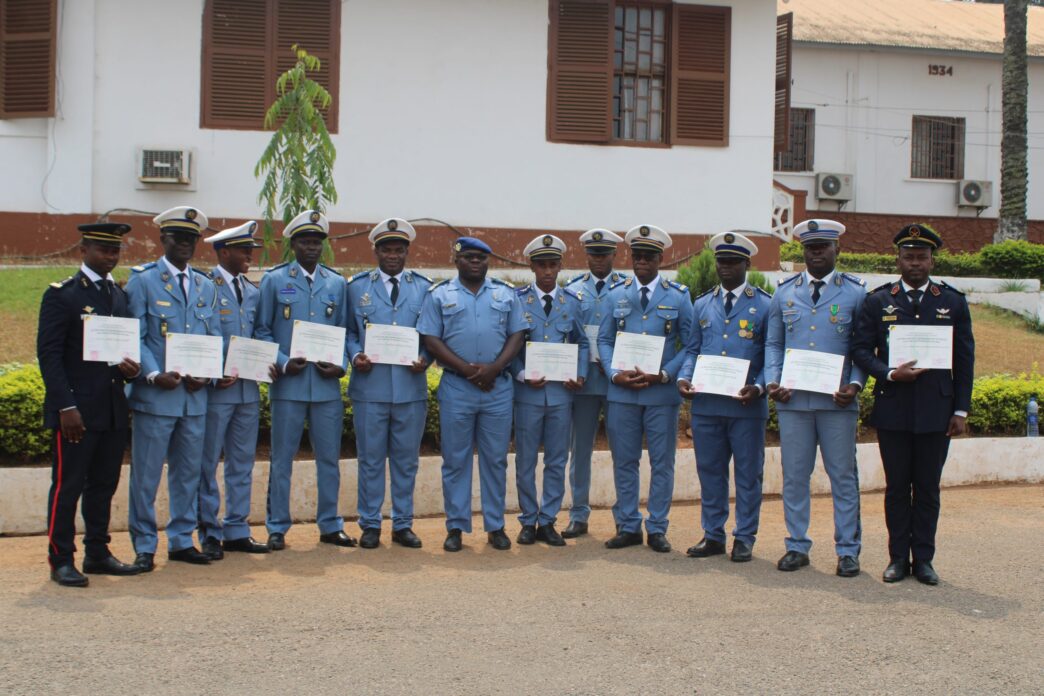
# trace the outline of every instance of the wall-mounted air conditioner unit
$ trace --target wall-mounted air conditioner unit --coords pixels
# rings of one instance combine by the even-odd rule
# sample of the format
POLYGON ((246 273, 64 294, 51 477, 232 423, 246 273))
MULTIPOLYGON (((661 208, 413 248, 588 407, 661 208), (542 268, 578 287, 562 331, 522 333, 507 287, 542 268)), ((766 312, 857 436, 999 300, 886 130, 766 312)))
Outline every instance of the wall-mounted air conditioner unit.
POLYGON ((192 184, 192 154, 190 150, 184 149, 169 149, 141 148, 138 152, 138 181, 147 184, 165 184, 188 185, 192 184))
POLYGON ((824 200, 849 201, 853 196, 853 175, 840 173, 823 172, 816 174, 816 194, 818 199, 824 200))
POLYGON ((992 204, 992 181, 970 180, 959 180, 957 188, 957 206, 962 207, 989 208, 992 204))

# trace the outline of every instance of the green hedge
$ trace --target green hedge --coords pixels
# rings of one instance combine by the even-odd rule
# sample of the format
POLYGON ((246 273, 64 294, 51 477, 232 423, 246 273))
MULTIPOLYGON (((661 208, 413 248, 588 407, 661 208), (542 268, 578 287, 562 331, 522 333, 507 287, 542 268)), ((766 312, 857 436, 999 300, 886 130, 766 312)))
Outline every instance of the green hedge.
MULTIPOLYGON (((935 254, 935 267, 933 273, 937 275, 960 277, 1035 278, 1044 281, 1044 245, 1021 241, 1006 241, 1001 243, 988 245, 976 253, 951 253, 944 248, 935 254)), ((895 254, 853 253, 843 251, 839 254, 837 266, 841 270, 858 273, 896 273, 895 254)), ((803 262, 802 246, 799 242, 794 241, 781 245, 780 258, 785 261, 803 262)))
MULTIPOLYGON (((692 258, 688 264, 679 268, 677 272, 677 281, 687 286, 693 299, 697 297, 718 284, 718 280, 713 252, 708 248, 704 248, 699 255, 692 258)), ((776 286, 757 270, 750 270, 747 274, 747 282, 753 286, 761 288, 772 294, 776 286)))

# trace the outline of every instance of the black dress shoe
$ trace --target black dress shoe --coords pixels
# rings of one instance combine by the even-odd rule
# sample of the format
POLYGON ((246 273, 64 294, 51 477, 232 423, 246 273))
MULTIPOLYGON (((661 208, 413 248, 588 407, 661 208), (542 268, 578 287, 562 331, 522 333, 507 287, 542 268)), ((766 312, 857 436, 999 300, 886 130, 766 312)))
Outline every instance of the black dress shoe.
POLYGON ((910 573, 910 565, 907 559, 892 559, 883 574, 882 578, 885 583, 894 583, 902 580, 910 573))
POLYGON ((457 552, 461 551, 463 547, 462 542, 462 531, 459 529, 451 529, 447 534, 443 547, 446 552, 457 552))
POLYGON ((836 571, 836 575, 840 577, 854 577, 860 574, 860 565, 857 557, 847 556, 840 556, 837 563, 836 571))
POLYGON ((671 551, 671 546, 664 533, 649 533, 647 539, 647 545, 655 551, 661 553, 666 553, 671 551))
POLYGON ((777 569, 781 571, 788 572, 795 571, 804 566, 808 566, 810 562, 807 554, 795 551, 788 551, 777 563, 777 569))
POLYGON ((138 568, 139 568, 141 573, 153 572, 155 566, 153 553, 141 552, 143 553, 137 553, 133 565, 138 568))
POLYGON ((50 575, 52 580, 62 586, 71 587, 87 587, 89 581, 87 577, 81 573, 71 564, 67 564, 52 568, 50 575))
POLYGON ((406 528, 393 531, 392 538, 393 542, 408 548, 421 548, 423 544, 420 538, 413 532, 411 528, 406 528))
POLYGON ((561 536, 566 539, 576 538, 588 534, 588 522, 583 522, 571 521, 563 531, 562 530, 561 536))
POLYGON ((557 531, 553 523, 551 524, 538 526, 536 532, 536 539, 545 543, 551 546, 565 546, 566 542, 562 535, 557 531))
POLYGON ((753 557, 752 552, 753 545, 749 543, 739 540, 734 540, 730 558, 731 562, 747 562, 751 561, 753 557))
POLYGON ((612 549, 618 549, 642 544, 644 540, 642 531, 632 532, 619 531, 616 535, 605 542, 606 547, 612 549))
POLYGON ((531 545, 535 543, 536 539, 536 527, 533 525, 523 525, 519 533, 516 538, 517 543, 521 545, 531 545))
POLYGON ((380 528, 364 528, 358 544, 363 548, 368 549, 372 549, 377 548, 380 544, 380 528))
POLYGON ((271 549, 268 544, 263 544, 248 536, 244 538, 223 541, 223 549, 228 552, 242 552, 260 554, 269 553, 271 549))
POLYGON ((510 549, 511 543, 503 528, 501 529, 492 531, 487 534, 488 543, 493 546, 494 549, 503 551, 510 549))
POLYGON ((319 542, 329 544, 344 547, 354 547, 358 544, 354 538, 346 534, 343 530, 319 535, 319 542))
POLYGON ((268 548, 272 551, 280 551, 286 549, 285 534, 276 532, 270 534, 267 541, 268 548))
POLYGON ((224 553, 221 542, 217 539, 213 537, 206 537, 201 546, 201 552, 207 556, 209 560, 213 561, 222 560, 224 557, 224 553))
POLYGON ((120 561, 111 555, 101 558, 85 557, 83 563, 83 573, 88 574, 100 574, 120 576, 136 575, 143 571, 137 565, 125 564, 120 561))
POLYGON ((203 565, 210 564, 210 559, 208 555, 191 546, 186 548, 175 551, 168 552, 168 559, 172 561, 178 561, 193 564, 203 565))
POLYGON ((695 558, 703 558, 718 555, 722 555, 726 553, 726 547, 724 543, 704 537, 698 544, 689 548, 686 553, 687 556, 695 558))
POLYGON ((930 561, 917 561, 915 560, 913 564, 913 574, 920 583, 936 586, 939 582, 939 578, 930 561))

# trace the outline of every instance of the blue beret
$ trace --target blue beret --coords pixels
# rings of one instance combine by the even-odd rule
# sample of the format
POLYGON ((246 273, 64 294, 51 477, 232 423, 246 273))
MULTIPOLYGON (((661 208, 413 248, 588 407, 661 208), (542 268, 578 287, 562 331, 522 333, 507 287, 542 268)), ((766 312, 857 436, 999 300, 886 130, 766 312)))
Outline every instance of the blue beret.
POLYGON ((458 253, 470 251, 477 251, 492 255, 492 249, 484 242, 479 239, 471 237, 461 237, 456 240, 453 247, 454 251, 458 253))

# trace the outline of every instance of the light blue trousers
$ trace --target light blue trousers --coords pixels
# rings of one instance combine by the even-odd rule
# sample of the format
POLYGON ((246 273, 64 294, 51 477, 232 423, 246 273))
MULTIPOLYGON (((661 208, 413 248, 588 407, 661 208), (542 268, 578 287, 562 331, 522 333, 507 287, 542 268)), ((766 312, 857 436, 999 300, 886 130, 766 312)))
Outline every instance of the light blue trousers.
POLYGON ((608 410, 608 430, 612 432, 610 446, 613 458, 616 502, 612 508, 615 520, 621 531, 640 533, 643 519, 639 509, 640 495, 640 483, 639 464, 643 447, 643 435, 647 443, 651 468, 650 486, 647 506, 648 516, 645 525, 647 533, 666 533, 669 525, 669 514, 673 495, 678 413, 679 405, 643 406, 609 401, 608 410))
POLYGON ((413 522, 413 497, 419 461, 419 451, 424 430, 427 407, 426 401, 397 403, 353 401, 353 414, 358 452, 358 498, 359 524, 361 528, 381 528, 382 508, 385 496, 386 464, 390 477, 392 530, 410 529, 413 522))
POLYGON ((569 450, 572 404, 541 406, 515 402, 516 484, 520 509, 519 522, 523 525, 547 525, 555 522, 564 497, 565 473, 569 450), (542 497, 538 497, 536 478, 537 461, 542 444, 544 448, 542 497))
POLYGON ((584 523, 588 521, 591 509, 589 502, 593 450, 598 428, 600 414, 607 411, 608 402, 605 395, 575 395, 573 403, 573 424, 569 473, 571 496, 570 520, 584 523))
POLYGON ((251 502, 252 480, 259 426, 259 402, 237 404, 229 403, 209 403, 206 419, 206 432, 203 445, 203 470, 199 491, 198 513, 199 517, 198 534, 201 544, 208 536, 220 540, 235 540, 248 537, 250 533, 248 520, 251 502), (216 474, 217 466, 223 452, 224 456, 223 470, 225 498, 225 513, 223 522, 219 521, 221 499, 216 474))
POLYGON ((765 420, 758 418, 738 418, 723 416, 693 415, 691 420, 697 471, 701 489, 701 525, 707 538, 724 544, 726 540, 725 528, 729 511, 729 462, 734 459, 736 497, 734 538, 753 545, 759 525, 764 464, 765 420))

